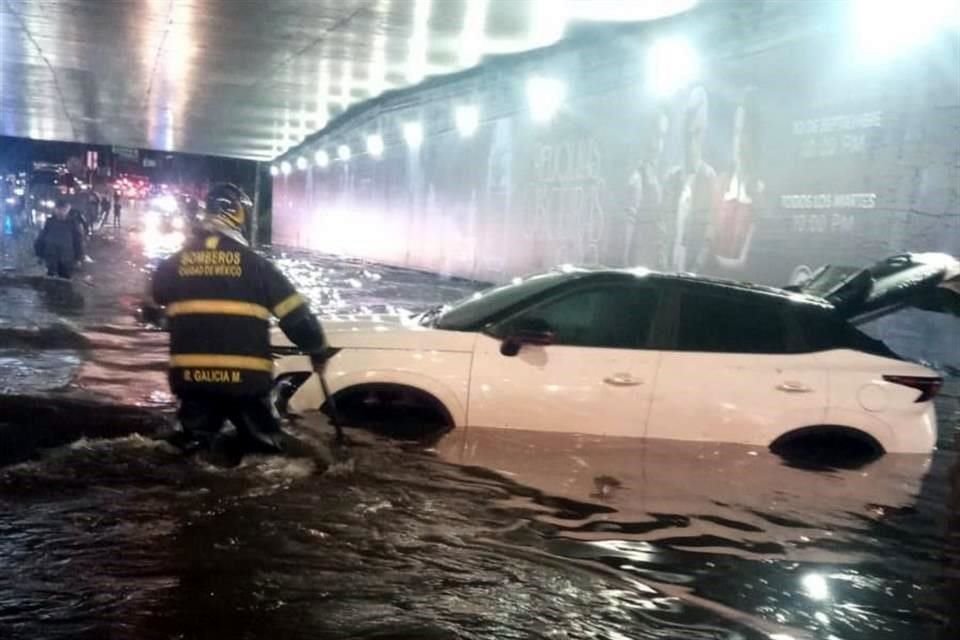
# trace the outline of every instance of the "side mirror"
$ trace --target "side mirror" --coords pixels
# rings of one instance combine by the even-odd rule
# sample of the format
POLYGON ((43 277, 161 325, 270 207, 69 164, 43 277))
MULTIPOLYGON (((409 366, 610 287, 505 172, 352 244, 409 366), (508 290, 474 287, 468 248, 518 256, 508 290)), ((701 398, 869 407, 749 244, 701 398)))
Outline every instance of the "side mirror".
POLYGON ((502 355, 509 357, 516 356, 525 345, 534 346, 547 346, 553 344, 556 336, 552 331, 540 330, 520 330, 504 338, 500 351, 502 355))

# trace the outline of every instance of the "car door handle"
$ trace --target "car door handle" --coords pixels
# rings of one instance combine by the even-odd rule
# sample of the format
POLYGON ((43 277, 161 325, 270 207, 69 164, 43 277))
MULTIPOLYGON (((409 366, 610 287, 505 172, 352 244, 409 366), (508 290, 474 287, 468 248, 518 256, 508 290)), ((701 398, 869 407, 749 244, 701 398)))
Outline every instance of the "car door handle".
POLYGON ((813 391, 812 388, 802 383, 796 382, 784 382, 777 386, 777 390, 789 393, 809 393, 813 391))
POLYGON ((624 387, 629 386, 638 386, 643 384, 642 380, 638 379, 627 373, 618 373, 604 378, 605 383, 612 386, 620 386, 624 387))

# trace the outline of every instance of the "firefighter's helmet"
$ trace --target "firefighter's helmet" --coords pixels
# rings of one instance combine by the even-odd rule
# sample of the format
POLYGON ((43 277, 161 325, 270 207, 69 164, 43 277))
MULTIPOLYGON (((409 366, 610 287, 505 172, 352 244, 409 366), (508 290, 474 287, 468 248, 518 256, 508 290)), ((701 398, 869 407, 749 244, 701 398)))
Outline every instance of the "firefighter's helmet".
POLYGON ((206 198, 206 216, 210 219, 221 222, 242 233, 252 212, 253 203, 244 191, 239 187, 231 183, 221 183, 211 187, 206 198))

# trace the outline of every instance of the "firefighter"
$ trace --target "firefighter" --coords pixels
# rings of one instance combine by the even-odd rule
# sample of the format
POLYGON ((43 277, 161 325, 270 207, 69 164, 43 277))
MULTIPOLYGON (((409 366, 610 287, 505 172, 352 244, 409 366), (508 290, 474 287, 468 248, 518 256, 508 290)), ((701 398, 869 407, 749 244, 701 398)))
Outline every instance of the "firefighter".
POLYGON ((304 351, 313 354, 315 365, 322 367, 327 344, 320 324, 287 278, 273 264, 250 249, 242 233, 251 213, 252 202, 240 188, 231 184, 214 185, 206 196, 206 220, 180 251, 161 262, 151 283, 154 302, 165 306, 170 335, 169 385, 180 402, 178 413, 180 428, 169 441, 187 452, 211 445, 227 419, 235 426, 243 452, 281 453, 282 449, 280 419, 271 401, 272 363, 270 356, 269 317, 278 317, 281 330, 304 351))

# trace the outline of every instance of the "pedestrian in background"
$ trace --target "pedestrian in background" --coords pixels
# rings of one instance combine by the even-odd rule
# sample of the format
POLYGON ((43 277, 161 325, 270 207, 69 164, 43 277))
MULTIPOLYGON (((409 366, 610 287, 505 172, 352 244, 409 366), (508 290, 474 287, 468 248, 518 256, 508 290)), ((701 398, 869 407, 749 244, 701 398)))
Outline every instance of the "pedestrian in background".
POLYGON ((121 198, 119 194, 115 194, 113 206, 113 224, 114 228, 120 228, 121 224, 121 217, 122 207, 121 198))
POLYGON ((100 208, 99 225, 102 226, 107 224, 111 208, 109 196, 103 194, 100 198, 100 208))
POLYGON ((75 266, 84 258, 83 230, 77 216, 66 199, 61 198, 56 201, 53 217, 48 218, 34 245, 35 254, 43 260, 47 268, 47 276, 71 279, 75 266))

